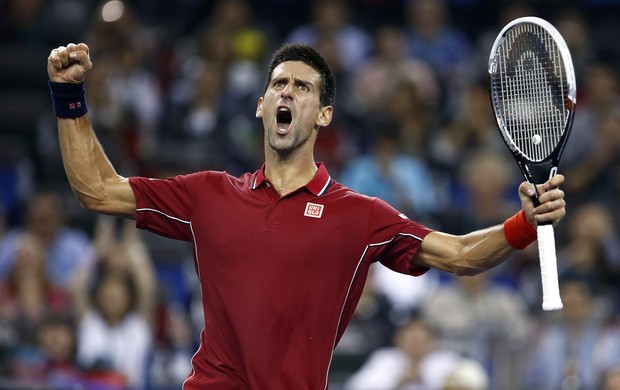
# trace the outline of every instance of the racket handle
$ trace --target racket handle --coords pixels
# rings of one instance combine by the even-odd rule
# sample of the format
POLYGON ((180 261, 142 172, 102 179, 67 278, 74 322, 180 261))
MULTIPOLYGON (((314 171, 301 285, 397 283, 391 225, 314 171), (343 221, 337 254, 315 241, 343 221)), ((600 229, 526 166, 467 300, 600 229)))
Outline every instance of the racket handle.
POLYGON ((559 291, 559 286, 557 268, 555 241, 553 226, 549 225, 538 225, 537 232, 542 285, 543 299, 542 308, 546 311, 561 309, 563 306, 559 291))

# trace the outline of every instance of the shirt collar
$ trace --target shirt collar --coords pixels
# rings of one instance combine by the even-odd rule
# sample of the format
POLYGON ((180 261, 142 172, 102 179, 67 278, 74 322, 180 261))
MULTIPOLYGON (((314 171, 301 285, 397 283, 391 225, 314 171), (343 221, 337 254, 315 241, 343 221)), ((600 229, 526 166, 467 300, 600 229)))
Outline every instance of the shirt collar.
MULTIPOLYGON (((332 179, 323 163, 316 163, 318 170, 315 175, 304 187, 313 194, 317 196, 320 196, 324 194, 332 183, 332 179)), ((261 185, 265 184, 267 180, 264 173, 265 167, 264 162, 261 169, 255 172, 252 184, 252 190, 259 188, 261 185)))

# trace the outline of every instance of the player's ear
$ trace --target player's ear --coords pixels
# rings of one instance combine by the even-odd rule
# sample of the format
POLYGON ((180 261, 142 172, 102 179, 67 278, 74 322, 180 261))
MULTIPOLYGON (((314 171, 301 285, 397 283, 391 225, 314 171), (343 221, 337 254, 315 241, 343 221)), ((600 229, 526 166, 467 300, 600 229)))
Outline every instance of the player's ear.
POLYGON ((331 106, 324 106, 319 108, 319 113, 316 124, 319 127, 326 127, 331 122, 333 114, 333 107, 331 106))
POLYGON ((256 112, 255 114, 256 118, 262 118, 262 111, 263 97, 261 97, 258 99, 256 112))

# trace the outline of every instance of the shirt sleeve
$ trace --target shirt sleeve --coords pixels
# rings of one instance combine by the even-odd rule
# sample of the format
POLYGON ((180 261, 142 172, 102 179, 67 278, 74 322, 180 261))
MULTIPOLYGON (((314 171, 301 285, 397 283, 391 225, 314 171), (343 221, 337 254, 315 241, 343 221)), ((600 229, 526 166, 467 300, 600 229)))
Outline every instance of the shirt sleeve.
POLYGON ((421 224, 410 220, 407 216, 380 199, 376 197, 369 221, 369 228, 370 246, 375 252, 375 260, 380 262, 387 267, 397 272, 417 276, 424 274, 429 269, 412 264, 412 260, 419 249, 424 237, 433 230, 421 224))
POLYGON ((194 205, 198 198, 203 184, 209 172, 198 172, 192 174, 176 176, 165 180, 136 177, 129 178, 129 182, 136 198, 136 226, 141 229, 145 229, 165 237, 187 241, 191 241, 192 237, 190 224, 192 219, 194 205))

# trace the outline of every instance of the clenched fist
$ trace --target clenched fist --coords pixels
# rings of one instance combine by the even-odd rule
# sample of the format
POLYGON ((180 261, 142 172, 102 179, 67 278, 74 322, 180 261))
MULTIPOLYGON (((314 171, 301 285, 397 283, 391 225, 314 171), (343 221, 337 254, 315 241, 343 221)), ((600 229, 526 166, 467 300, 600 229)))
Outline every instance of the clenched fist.
POLYGON ((61 46, 52 50, 48 58, 47 69, 50 81, 58 83, 80 83, 84 81, 86 73, 92 68, 92 63, 89 56, 89 49, 87 45, 83 43, 76 44, 71 43, 66 46, 61 46))

